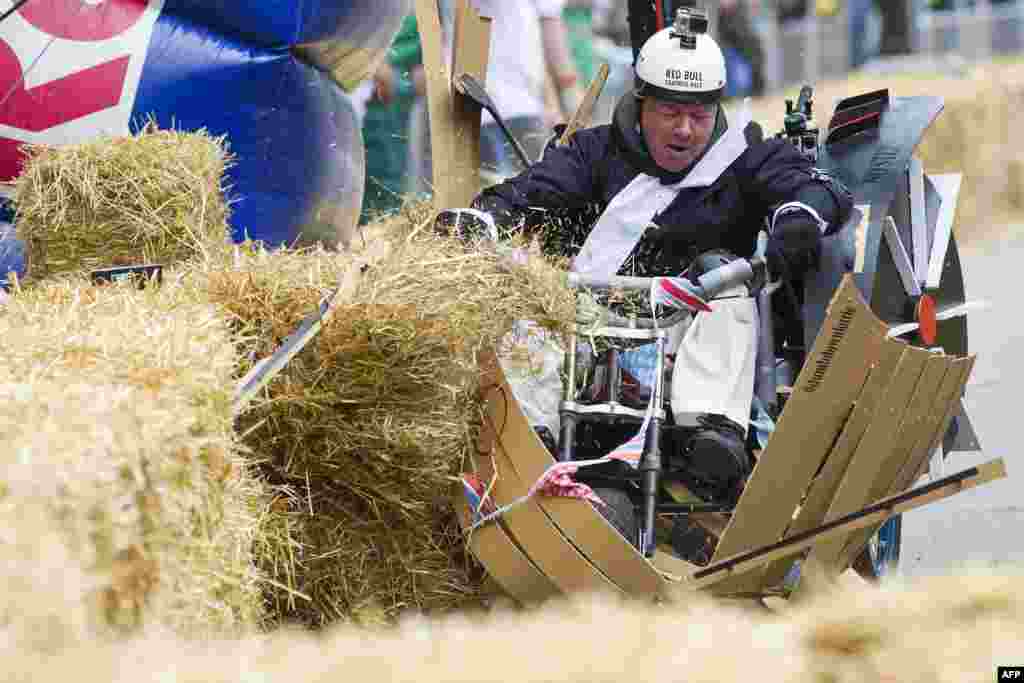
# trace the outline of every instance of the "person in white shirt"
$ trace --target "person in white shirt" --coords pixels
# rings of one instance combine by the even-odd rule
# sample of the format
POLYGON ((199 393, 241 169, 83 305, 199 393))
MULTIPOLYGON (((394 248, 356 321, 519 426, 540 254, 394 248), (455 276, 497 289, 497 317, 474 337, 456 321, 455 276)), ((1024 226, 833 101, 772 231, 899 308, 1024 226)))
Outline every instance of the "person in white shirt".
MULTIPOLYGON (((494 15, 492 19, 491 42, 486 83, 487 90, 511 132, 518 138, 532 161, 539 157, 549 134, 548 125, 556 122, 546 120, 545 81, 549 74, 557 91, 563 91, 574 86, 577 80, 568 45, 566 28, 562 19, 564 0, 504 0, 492 4, 494 15)), ((523 170, 509 143, 491 115, 486 110, 483 114, 481 137, 481 161, 485 168, 506 177, 523 170)))

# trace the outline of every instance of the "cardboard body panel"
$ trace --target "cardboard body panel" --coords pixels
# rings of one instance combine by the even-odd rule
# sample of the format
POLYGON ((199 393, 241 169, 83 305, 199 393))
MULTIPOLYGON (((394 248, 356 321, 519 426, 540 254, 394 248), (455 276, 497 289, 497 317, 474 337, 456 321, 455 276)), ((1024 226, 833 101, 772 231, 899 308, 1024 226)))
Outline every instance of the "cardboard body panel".
MULTIPOLYGON (((526 557, 506 534, 500 525, 495 523, 482 526, 474 530, 467 541, 469 550, 506 594, 521 604, 527 606, 537 605, 559 594, 557 587, 526 557)), ((470 526, 471 512, 460 485, 453 491, 453 504, 461 528, 465 531, 470 526)))
MULTIPOLYGON (((934 400, 917 430, 914 441, 895 478, 886 492, 887 495, 893 495, 909 489, 917 480, 927 466, 930 456, 939 445, 948 428, 950 422, 959 408, 959 398, 969 378, 974 362, 974 356, 953 360, 934 394, 934 400)), ((850 538, 844 551, 846 560, 850 562, 858 555, 879 528, 877 525, 855 533, 850 538)))
MULTIPOLYGON (((537 496, 535 502, 581 553, 604 575, 622 589, 633 595, 656 595, 664 591, 664 581, 659 572, 644 559, 635 548, 585 500, 537 496)), ((500 448, 519 478, 530 487, 555 460, 538 438, 515 400, 513 391, 497 362, 485 361, 491 365, 497 384, 485 394, 489 413, 500 443, 500 448)))
MULTIPOLYGON (((882 496, 872 497, 870 493, 875 481, 886 473, 890 477, 885 486, 889 485, 897 474, 900 455, 904 452, 900 442, 902 427, 930 356, 929 351, 908 347, 902 355, 882 399, 881 405, 855 452, 826 515, 825 522, 831 521, 864 507, 882 496)), ((846 539, 838 539, 832 542, 815 546, 809 555, 826 567, 832 569, 840 550, 846 543, 846 539)))
POLYGON ((939 391, 935 405, 919 442, 908 459, 895 484, 901 490, 908 488, 914 484, 927 467, 930 456, 939 447, 947 432, 950 423, 959 410, 960 398, 963 394, 976 360, 976 355, 956 360, 953 367, 960 370, 961 375, 958 379, 955 372, 951 371, 939 391), (935 431, 928 435, 933 426, 935 431))
MULTIPOLYGON (((927 417, 936 406, 936 396, 946 375, 953 366, 953 358, 943 355, 934 355, 926 360, 925 367, 904 418, 897 439, 898 445, 893 457, 885 462, 876 473, 874 479, 866 493, 865 503, 873 502, 889 494, 927 424, 927 417)), ((946 406, 940 408, 945 412, 946 406)))
MULTIPOLYGON (((542 510, 536 497, 504 513, 502 519, 505 527, 517 545, 544 574, 562 591, 567 594, 576 593, 603 592, 622 593, 620 589, 596 568, 589 561, 561 532, 542 510)), ((515 470, 503 439, 499 438, 492 456, 493 467, 498 474, 493 490, 493 497, 499 507, 510 503, 525 495, 533 482, 525 482, 515 470)), ((488 470, 483 463, 480 469, 482 474, 488 470)))
MULTIPOLYGON (((730 523, 718 544, 713 562, 781 539, 792 520, 794 513, 810 483, 840 432, 865 381, 871 364, 878 355, 885 339, 885 328, 869 309, 857 289, 851 276, 847 275, 833 298, 819 336, 809 354, 776 427, 739 500, 730 523)), ((752 590, 750 585, 736 587, 741 593, 752 590)))
MULTIPOLYGON (((837 441, 820 472, 813 482, 797 517, 787 531, 787 535, 804 532, 822 523, 856 449, 880 406, 886 390, 893 377, 893 373, 906 348, 905 344, 890 340, 883 344, 875 364, 871 367, 868 378, 857 399, 856 404, 837 441)), ((763 579, 764 585, 775 585, 782 582, 792 563, 793 557, 766 568, 763 579)))
MULTIPOLYGON (((728 583, 727 577, 741 577, 768 563, 794 555, 804 548, 851 536, 852 532, 873 526, 877 527, 892 517, 954 495, 1006 476, 1005 462, 1001 459, 996 459, 885 499, 808 531, 716 562, 693 573, 682 582, 692 590, 708 589, 712 592, 721 591, 720 585, 728 583)), ((825 579, 828 575, 823 566, 809 556, 804 565, 814 573, 814 580, 825 579)), ((751 597, 765 595, 764 590, 746 594, 751 597)))
MULTIPOLYGON (((828 311, 822 331, 807 359, 777 427, 721 537, 712 565, 750 552, 751 558, 715 575, 662 551, 649 563, 587 501, 539 496, 506 513, 499 529, 520 555, 507 563, 526 561, 562 592, 611 590, 637 596, 677 599, 698 588, 722 596, 760 595, 780 583, 794 556, 809 548, 808 562, 821 564, 827 574, 845 569, 882 522, 893 513, 884 510, 831 531, 821 530, 820 540, 799 540, 823 524, 856 513, 886 496, 908 489, 941 439, 957 407, 974 359, 938 354, 886 338, 887 328, 870 310, 850 276, 846 276, 828 311), (800 542, 784 548, 766 548, 785 538, 800 542)), ((492 493, 498 506, 518 499, 555 462, 516 403, 512 389, 492 352, 480 359, 485 370, 482 386, 489 428, 483 432, 479 451, 493 453, 481 459, 479 474, 500 473, 492 493)), ((536 577, 514 589, 523 593, 544 588, 529 588, 536 577)))
MULTIPOLYGON (((482 526, 471 532, 467 540, 468 549, 484 567, 488 574, 507 595, 523 605, 536 605, 560 594, 558 587, 522 552, 499 520, 482 526)), ((494 470, 489 458, 495 446, 495 436, 489 420, 483 420, 479 433, 476 458, 472 464, 473 474, 477 475, 487 486, 490 482, 494 470)), ((453 503, 460 526, 464 532, 471 526, 472 512, 466 499, 461 485, 457 484, 453 490, 453 503)))

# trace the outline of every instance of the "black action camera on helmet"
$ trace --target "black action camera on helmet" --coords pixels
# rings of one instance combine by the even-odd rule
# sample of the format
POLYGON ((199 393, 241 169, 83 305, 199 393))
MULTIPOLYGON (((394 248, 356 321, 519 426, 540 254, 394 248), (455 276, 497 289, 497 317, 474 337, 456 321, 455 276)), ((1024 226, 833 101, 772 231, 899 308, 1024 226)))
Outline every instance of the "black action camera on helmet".
POLYGON ((680 39, 681 46, 686 49, 696 49, 697 36, 708 32, 709 24, 707 13, 703 8, 681 8, 677 10, 672 36, 680 39))

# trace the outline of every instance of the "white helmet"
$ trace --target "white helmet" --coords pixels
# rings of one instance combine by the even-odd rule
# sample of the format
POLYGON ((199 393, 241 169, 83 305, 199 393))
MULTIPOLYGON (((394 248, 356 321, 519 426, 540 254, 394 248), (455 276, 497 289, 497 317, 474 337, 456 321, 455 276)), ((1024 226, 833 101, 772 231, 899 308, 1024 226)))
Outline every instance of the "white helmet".
POLYGON ((639 52, 635 67, 637 97, 651 96, 661 99, 683 103, 714 103, 721 99, 726 85, 726 69, 724 56, 716 41, 706 34, 708 22, 705 14, 699 10, 684 8, 678 10, 674 26, 658 31, 646 41, 639 52))

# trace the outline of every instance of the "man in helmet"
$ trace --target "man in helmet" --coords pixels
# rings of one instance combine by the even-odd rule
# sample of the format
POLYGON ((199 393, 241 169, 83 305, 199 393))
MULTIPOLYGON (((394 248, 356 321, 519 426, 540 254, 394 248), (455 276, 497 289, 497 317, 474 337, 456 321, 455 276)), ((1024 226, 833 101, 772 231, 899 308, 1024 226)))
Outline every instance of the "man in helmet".
MULTIPOLYGON (((504 237, 519 231, 538 238, 543 252, 572 258, 572 269, 593 275, 676 275, 711 262, 753 255, 759 230, 770 228, 769 264, 774 275, 796 278, 815 265, 821 236, 839 229, 853 208, 850 194, 838 181, 817 170, 794 146, 783 140, 762 140, 746 109, 728 115, 720 102, 727 82, 723 52, 706 32, 707 20, 699 11, 680 10, 674 26, 655 33, 642 47, 635 66, 636 88, 619 101, 611 124, 578 131, 565 147, 549 145, 542 159, 514 179, 485 190, 473 201, 472 210, 444 211, 437 221, 440 228, 459 222, 459 229, 504 237)), ((675 422, 698 427, 684 451, 703 477, 723 482, 742 482, 752 467, 745 445, 752 401, 757 328, 755 306, 746 288, 712 304, 713 312, 697 315, 676 350, 671 397, 675 422)))

